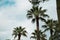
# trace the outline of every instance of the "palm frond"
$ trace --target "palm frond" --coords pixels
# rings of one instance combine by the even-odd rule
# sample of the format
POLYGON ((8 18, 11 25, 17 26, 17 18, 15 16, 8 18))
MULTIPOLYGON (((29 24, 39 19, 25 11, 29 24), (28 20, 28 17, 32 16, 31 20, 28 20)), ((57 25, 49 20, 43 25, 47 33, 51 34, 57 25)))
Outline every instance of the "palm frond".
POLYGON ((36 35, 36 33, 32 33, 32 35, 36 35))
POLYGON ((39 18, 40 20, 46 22, 46 20, 44 18, 40 17, 39 18))
POLYGON ((31 16, 27 16, 28 19, 32 18, 34 16, 29 15, 31 16))
POLYGON ((16 30, 13 30, 13 32, 12 36, 14 36, 14 40, 18 35, 18 34, 16 30))
POLYGON ((30 8, 31 13, 34 13, 35 9, 33 6, 31 10, 30 8))
POLYGON ((29 37, 32 38, 36 39, 38 37, 33 36, 29 37))
POLYGON ((13 33, 12 36, 14 36, 14 40, 17 36, 17 33, 13 33))
POLYGON ((43 2, 48 1, 50 0, 43 0, 43 2))
POLYGON ((32 23, 35 23, 35 18, 33 18, 32 21, 32 23))
POLYGON ((43 33, 42 37, 46 37, 45 33, 44 35, 43 33))
POLYGON ((36 5, 40 3, 42 1, 34 0, 30 0, 28 1, 34 5, 36 5))
POLYGON ((19 30, 21 30, 21 32, 25 32, 25 27, 19 30))
POLYGON ((14 29, 14 30, 18 30, 18 27, 17 27, 15 28, 14 29))
POLYGON ((43 0, 44 3, 46 0, 43 0))
POLYGON ((42 11, 42 12, 46 12, 48 10, 45 9, 43 10, 42 11))
POLYGON ((45 32, 49 30, 51 28, 47 28, 42 32, 45 32))
POLYGON ((28 10, 27 14, 28 13, 27 15, 31 15, 32 14, 34 10, 33 9, 29 9, 31 10, 28 10))
POLYGON ((27 16, 28 20, 29 19, 33 17, 30 11, 28 11, 27 16))
POLYGON ((48 18, 50 17, 46 14, 41 15, 44 17, 48 17, 48 18))
POLYGON ((37 12, 38 10, 38 5, 36 8, 37 12))
POLYGON ((39 10, 42 10, 42 7, 40 7, 39 10))
POLYGON ((27 37, 26 33, 22 33, 22 35, 27 37))
POLYGON ((40 7, 38 11, 40 14, 41 16, 42 12, 42 7, 40 7))
POLYGON ((22 29, 22 26, 19 26, 19 29, 22 29))
POLYGON ((40 15, 43 15, 46 11, 46 9, 42 10, 40 10, 40 15))
POLYGON ((25 31, 24 29, 23 33, 27 33, 26 29, 25 31))
POLYGON ((46 22, 46 24, 49 24, 51 21, 49 18, 46 22))
POLYGON ((55 23, 58 23, 58 21, 56 20, 52 21, 55 23))
POLYGON ((43 40, 47 40, 47 39, 43 37, 39 37, 43 40))
POLYGON ((35 31, 36 34, 37 32, 37 30, 33 30, 35 31))
POLYGON ((47 28, 47 25, 42 25, 43 28, 47 28))
POLYGON ((58 26, 59 25, 57 20, 54 20, 53 22, 55 26, 58 26))

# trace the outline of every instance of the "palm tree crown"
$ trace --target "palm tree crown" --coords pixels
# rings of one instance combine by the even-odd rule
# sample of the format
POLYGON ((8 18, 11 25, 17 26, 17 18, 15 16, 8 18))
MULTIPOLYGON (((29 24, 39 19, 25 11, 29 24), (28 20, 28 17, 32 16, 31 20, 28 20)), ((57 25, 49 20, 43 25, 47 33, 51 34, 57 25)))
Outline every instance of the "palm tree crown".
POLYGON ((21 35, 26 36, 28 36, 26 34, 27 32, 24 27, 23 29, 22 26, 18 27, 14 28, 12 36, 13 34, 15 39, 18 35, 18 40, 20 40, 21 35))
POLYGON ((51 40, 54 40, 52 38, 54 34, 54 33, 56 30, 57 21, 55 20, 49 19, 45 22, 47 23, 41 27, 44 27, 45 28, 44 32, 48 30, 50 30, 50 33, 51 37, 50 35, 51 40))
MULTIPOLYGON (((46 37, 46 36, 40 29, 39 33, 40 35, 40 39, 43 40, 47 40, 46 37)), ((31 34, 34 35, 30 37, 36 39, 37 39, 37 30, 36 30, 31 34)))
POLYGON ((46 14, 43 14, 47 11, 46 10, 42 10, 42 7, 38 8, 38 6, 36 7, 34 7, 28 11, 27 16, 29 18, 33 18, 32 21, 32 23, 33 21, 34 23, 37 16, 39 20, 40 18, 43 22, 44 21, 46 20, 42 17, 50 17, 46 14))
POLYGON ((40 3, 40 2, 44 2, 49 0, 30 0, 28 1, 34 5, 36 5, 40 3))
POLYGON ((46 24, 42 26, 42 27, 46 28, 45 32, 47 30, 54 29, 55 29, 57 25, 57 21, 55 20, 49 19, 45 22, 46 24))

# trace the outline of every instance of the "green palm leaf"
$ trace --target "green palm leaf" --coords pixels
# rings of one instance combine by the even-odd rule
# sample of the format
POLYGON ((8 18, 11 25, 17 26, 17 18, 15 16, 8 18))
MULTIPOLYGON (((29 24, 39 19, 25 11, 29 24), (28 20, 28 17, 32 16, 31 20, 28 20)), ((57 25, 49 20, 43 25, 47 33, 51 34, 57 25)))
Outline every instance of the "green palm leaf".
POLYGON ((42 25, 43 28, 47 28, 47 25, 42 25))
POLYGON ((42 32, 45 32, 49 30, 51 28, 47 28, 42 32))
POLYGON ((44 22, 46 22, 46 20, 44 18, 40 17, 39 18, 40 20, 44 22))
POLYGON ((32 23, 35 23, 35 18, 33 18, 32 21, 32 23))
POLYGON ((29 37, 32 38, 36 39, 38 37, 33 36, 29 37))

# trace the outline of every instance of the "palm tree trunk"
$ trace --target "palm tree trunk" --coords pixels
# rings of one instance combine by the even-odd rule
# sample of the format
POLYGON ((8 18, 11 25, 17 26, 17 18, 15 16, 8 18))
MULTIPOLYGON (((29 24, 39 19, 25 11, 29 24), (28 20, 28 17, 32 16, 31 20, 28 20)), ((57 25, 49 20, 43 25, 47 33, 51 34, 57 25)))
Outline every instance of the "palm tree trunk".
POLYGON ((51 39, 52 40, 53 40, 52 35, 53 34, 52 31, 53 33, 52 29, 50 29, 50 33, 51 37, 50 35, 51 39))
POLYGON ((57 4, 57 13, 59 25, 58 24, 59 28, 58 27, 59 30, 58 31, 60 32, 60 0, 56 0, 57 4))
POLYGON ((20 40, 21 36, 19 33, 18 38, 18 40, 20 40))
POLYGON ((37 15, 36 19, 36 23, 37 29, 37 40, 40 40, 39 28, 39 19, 37 15))
POLYGON ((60 40, 59 32, 60 34, 60 0, 56 0, 57 4, 57 12, 58 20, 59 24, 57 28, 58 28, 57 31, 58 36, 59 36, 57 39, 59 39, 60 40))

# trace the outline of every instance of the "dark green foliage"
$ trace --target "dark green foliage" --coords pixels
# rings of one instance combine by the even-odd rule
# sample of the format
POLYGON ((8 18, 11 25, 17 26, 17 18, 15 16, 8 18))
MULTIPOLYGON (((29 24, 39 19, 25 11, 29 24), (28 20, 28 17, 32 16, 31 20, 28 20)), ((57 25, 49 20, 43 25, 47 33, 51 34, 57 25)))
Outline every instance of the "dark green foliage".
POLYGON ((39 18, 39 19, 45 22, 46 20, 45 21, 44 17, 50 17, 46 14, 43 14, 47 11, 46 10, 42 10, 42 7, 38 8, 39 7, 34 8, 34 7, 28 11, 27 16, 28 20, 30 18, 32 18, 32 21, 35 22, 37 15, 39 18))
POLYGON ((14 28, 12 36, 13 34, 15 39, 18 35, 18 40, 21 40, 19 39, 21 36, 22 35, 27 37, 26 33, 27 33, 24 27, 23 29, 22 26, 21 26, 14 28))
MULTIPOLYGON (((40 39, 43 40, 47 40, 46 37, 46 36, 40 29, 39 33, 40 35, 40 39)), ((33 37, 32 35, 31 38, 36 39, 37 39, 37 30, 36 30, 32 33, 33 37)))
POLYGON ((42 0, 29 0, 29 2, 33 5, 31 9, 29 10, 28 11, 27 16, 28 20, 30 18, 32 18, 32 21, 33 23, 36 22, 36 28, 37 26, 36 30, 37 28, 36 36, 38 37, 33 36, 35 37, 31 36, 34 38, 37 38, 37 40, 40 40, 40 36, 39 29, 39 19, 45 22, 46 22, 45 17, 49 17, 46 13, 45 15, 46 9, 44 10, 42 10, 42 7, 39 7, 39 3, 43 1, 46 1, 44 0, 40 1, 42 0))
POLYGON ((47 0, 29 0, 30 3, 34 5, 36 5, 42 2, 44 3, 45 1, 49 1, 47 0))
POLYGON ((53 36, 55 31, 56 31, 56 27, 58 26, 56 26, 58 22, 55 20, 49 19, 45 22, 47 23, 41 27, 44 27, 45 28, 44 32, 48 31, 49 29, 50 31, 50 36, 51 34, 50 39, 51 40, 53 40, 53 36))

